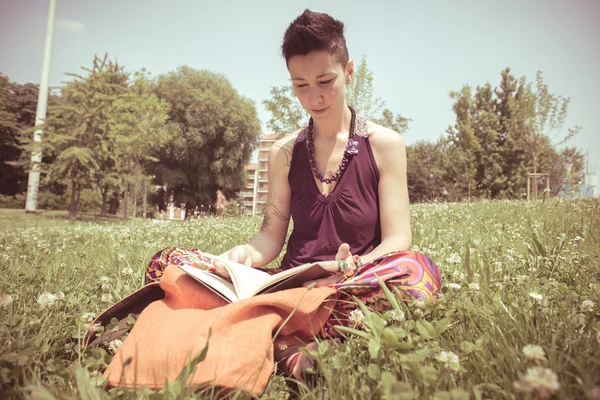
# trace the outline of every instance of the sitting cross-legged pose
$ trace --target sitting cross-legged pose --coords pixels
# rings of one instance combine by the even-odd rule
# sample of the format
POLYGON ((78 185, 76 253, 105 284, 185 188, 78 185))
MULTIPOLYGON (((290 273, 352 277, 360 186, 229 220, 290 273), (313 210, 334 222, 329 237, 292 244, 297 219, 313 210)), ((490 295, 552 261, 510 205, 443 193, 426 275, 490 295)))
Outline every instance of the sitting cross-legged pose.
MULTIPOLYGON (((347 324, 350 312, 356 308, 350 297, 356 296, 371 308, 382 311, 389 306, 379 284, 379 278, 391 289, 399 288, 405 299, 436 296, 441 284, 440 274, 434 263, 421 253, 409 251, 412 239, 409 212, 405 144, 399 133, 369 121, 359 115, 346 103, 345 89, 353 80, 354 62, 349 58, 344 35, 344 24, 328 15, 307 10, 289 25, 283 37, 282 51, 295 93, 301 105, 310 116, 308 124, 299 130, 277 141, 270 150, 268 169, 269 191, 261 229, 248 243, 234 247, 220 256, 253 268, 263 267, 278 257, 285 243, 289 222, 293 219, 293 228, 280 268, 286 269, 306 263, 319 262, 331 272, 331 276, 314 282, 317 287, 330 285, 339 291, 337 305, 318 339, 335 340, 338 335, 334 325, 347 324)), ((300 380, 311 360, 295 346, 278 350, 275 354, 289 373, 300 380)), ((171 260, 163 255, 171 250, 167 249, 155 257, 148 270, 148 278, 153 279, 171 260)), ((222 265, 215 263, 218 274, 228 275, 222 265)), ((178 256, 186 256, 186 250, 178 249, 178 256)), ((190 249, 188 256, 193 256, 194 250, 190 249)))

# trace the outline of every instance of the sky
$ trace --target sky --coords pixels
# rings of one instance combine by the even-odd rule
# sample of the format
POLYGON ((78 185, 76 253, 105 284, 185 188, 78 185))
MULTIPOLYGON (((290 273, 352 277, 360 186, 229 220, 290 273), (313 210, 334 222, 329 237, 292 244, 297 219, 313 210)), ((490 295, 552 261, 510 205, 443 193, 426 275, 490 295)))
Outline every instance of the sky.
MULTIPOLYGON (((107 54, 132 72, 145 67, 155 76, 173 71, 183 65, 225 74, 239 93, 255 102, 264 134, 270 115, 261 102, 268 98, 271 86, 290 85, 288 72, 280 53, 282 37, 287 25, 306 9, 327 13, 346 24, 346 38, 350 56, 358 62, 364 54, 374 78, 374 95, 383 99, 387 108, 412 120, 404 138, 408 146, 420 140, 436 141, 455 121, 449 92, 470 85, 499 84, 501 71, 509 66, 513 75, 534 83, 536 72, 540 70, 551 92, 571 99, 565 125, 553 141, 557 144, 571 127, 580 126, 582 131, 568 143, 588 154, 590 173, 600 173, 600 8, 600 0, 424 0, 318 1, 218 0, 57 0, 50 78, 50 86, 58 87, 70 79, 64 72, 82 72, 80 66, 90 66, 95 55, 107 54)), ((40 83, 47 21, 49 0, 0 0, 0 71, 16 83, 40 83)))

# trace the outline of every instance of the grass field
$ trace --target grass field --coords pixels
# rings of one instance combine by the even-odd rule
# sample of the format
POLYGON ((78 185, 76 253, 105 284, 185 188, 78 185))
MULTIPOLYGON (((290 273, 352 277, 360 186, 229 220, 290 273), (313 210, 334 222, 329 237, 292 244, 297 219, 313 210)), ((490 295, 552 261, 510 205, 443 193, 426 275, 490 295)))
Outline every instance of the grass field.
MULTIPOLYGON (((262 398, 277 399, 300 397, 320 399, 371 398, 404 399, 516 399, 525 398, 600 399, 600 204, 598 200, 551 200, 544 202, 495 202, 412 205, 413 250, 422 251, 438 264, 444 279, 444 291, 437 303, 423 302, 400 303, 397 311, 374 315, 366 311, 344 344, 335 347, 323 345, 311 355, 317 360, 319 379, 314 387, 299 386, 293 393, 282 376, 275 374, 262 398)), ((103 388, 101 372, 111 357, 110 350, 81 351, 79 346, 85 324, 106 307, 141 286, 144 267, 153 254, 167 246, 198 247, 215 254, 249 239, 260 226, 260 218, 208 219, 180 222, 125 221, 84 216, 74 224, 66 221, 66 214, 54 211, 27 218, 22 210, 0 210, 0 398, 59 398, 194 398, 194 389, 185 389, 176 382, 158 393, 143 389, 132 391, 103 388)), ((208 398, 215 393, 207 390, 195 395, 208 398)))

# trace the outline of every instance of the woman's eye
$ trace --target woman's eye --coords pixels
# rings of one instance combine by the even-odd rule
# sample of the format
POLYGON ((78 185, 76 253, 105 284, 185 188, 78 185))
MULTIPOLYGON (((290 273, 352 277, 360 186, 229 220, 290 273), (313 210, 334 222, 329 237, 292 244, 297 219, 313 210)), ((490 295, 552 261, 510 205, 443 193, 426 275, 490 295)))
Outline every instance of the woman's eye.
POLYGON ((303 88, 307 86, 306 84, 302 84, 300 85, 296 85, 297 88, 303 88))
POLYGON ((319 83, 323 85, 328 84, 331 82, 332 82, 333 78, 327 81, 319 82, 319 83))

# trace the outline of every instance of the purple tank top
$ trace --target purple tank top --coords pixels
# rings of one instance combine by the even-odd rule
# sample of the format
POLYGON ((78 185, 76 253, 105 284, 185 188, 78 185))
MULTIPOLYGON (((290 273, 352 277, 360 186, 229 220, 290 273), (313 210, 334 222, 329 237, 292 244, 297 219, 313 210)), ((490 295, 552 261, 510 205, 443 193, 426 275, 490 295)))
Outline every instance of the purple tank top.
POLYGON ((313 177, 309 162, 306 144, 307 126, 300 132, 294 147, 288 178, 292 193, 291 210, 294 227, 287 244, 287 249, 281 266, 285 269, 310 262, 334 260, 339 246, 343 243, 349 243, 352 254, 362 255, 368 253, 381 243, 381 228, 380 224, 378 187, 379 175, 368 137, 366 120, 357 115, 355 140, 359 142, 359 152, 351 158, 349 164, 332 192, 327 196, 323 196, 319 190, 313 177))

